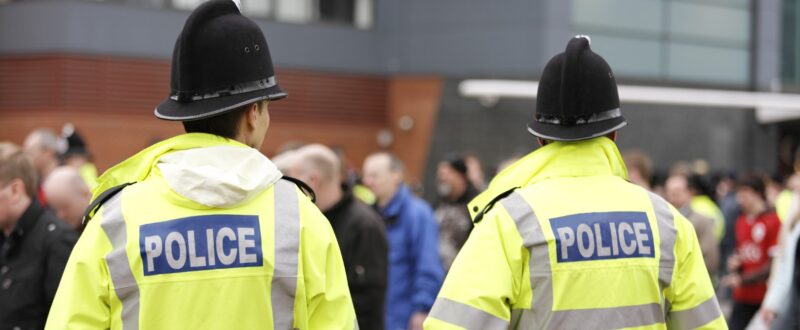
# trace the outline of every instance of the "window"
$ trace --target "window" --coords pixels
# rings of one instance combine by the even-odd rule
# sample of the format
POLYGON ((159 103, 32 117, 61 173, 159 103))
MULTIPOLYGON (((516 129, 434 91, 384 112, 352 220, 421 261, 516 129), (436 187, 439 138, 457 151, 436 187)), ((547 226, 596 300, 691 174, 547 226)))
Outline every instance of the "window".
POLYGON ((618 76, 629 79, 744 87, 749 85, 751 80, 751 0, 573 0, 572 22, 577 32, 591 36, 593 49, 606 58, 618 76))

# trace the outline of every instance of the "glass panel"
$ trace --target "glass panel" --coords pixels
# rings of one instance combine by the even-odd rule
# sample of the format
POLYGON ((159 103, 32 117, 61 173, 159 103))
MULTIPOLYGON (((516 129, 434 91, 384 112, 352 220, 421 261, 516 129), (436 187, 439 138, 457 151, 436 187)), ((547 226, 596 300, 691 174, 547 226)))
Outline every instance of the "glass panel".
POLYGON ((302 23, 313 21, 314 17, 315 9, 311 0, 277 0, 275 15, 276 19, 280 21, 302 23))
POLYGON ((241 0, 243 8, 242 9, 243 13, 249 16, 258 17, 268 17, 272 9, 272 0, 241 0))
POLYGON ((676 2, 686 2, 703 3, 707 4, 720 6, 735 7, 750 8, 751 0, 670 0, 676 2))
POLYGON ((372 27, 373 23, 374 16, 373 0, 356 0, 355 7, 355 26, 360 29, 368 29, 372 27))
POLYGON ((669 45, 669 54, 667 71, 669 80, 700 82, 705 83, 715 83, 744 85, 749 82, 750 74, 750 60, 748 51, 741 49, 733 49, 673 43, 669 45))
POLYGON ((173 6, 177 9, 186 10, 193 10, 203 2, 203 0, 172 0, 172 2, 173 6))
POLYGON ((592 49, 606 59, 614 72, 616 76, 622 77, 645 78, 657 80, 662 76, 662 59, 661 44, 656 41, 614 37, 592 34, 592 49))
POLYGON ((573 0, 572 19, 573 23, 581 27, 589 26, 603 28, 622 29, 630 31, 639 32, 660 33, 662 29, 662 0, 573 0))
POLYGON ((670 6, 670 17, 669 24, 671 37, 676 38, 702 39, 711 41, 716 40, 742 47, 748 47, 751 33, 750 23, 750 12, 748 8, 737 8, 700 4, 673 2, 670 6))

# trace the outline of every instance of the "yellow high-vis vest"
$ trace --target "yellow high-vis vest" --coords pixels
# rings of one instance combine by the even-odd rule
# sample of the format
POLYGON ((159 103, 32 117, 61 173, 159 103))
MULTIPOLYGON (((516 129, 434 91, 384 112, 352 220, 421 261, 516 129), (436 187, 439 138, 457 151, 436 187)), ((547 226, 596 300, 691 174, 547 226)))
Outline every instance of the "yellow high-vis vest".
MULTIPOLYGON (((604 137, 580 142, 554 142, 537 150, 500 174, 487 193, 495 195, 516 181, 520 188, 500 198, 483 214, 455 261, 425 324, 426 329, 613 329, 622 328, 645 329, 725 329, 726 325, 713 290, 692 225, 673 207, 656 195, 626 181, 627 174, 616 146, 611 140, 604 137)), ((477 197, 471 210, 477 210, 487 195, 477 197)))
POLYGON ((161 151, 140 154, 132 164, 139 168, 148 168, 138 162, 152 162, 144 179, 125 188, 104 203, 87 225, 68 262, 48 318, 47 329, 324 329, 356 329, 355 315, 337 242, 328 221, 311 201, 290 181, 278 180, 232 207, 213 207, 199 203, 176 192, 164 172, 171 169, 156 161, 188 145, 211 139, 216 146, 239 152, 247 146, 206 136, 190 134, 172 139, 172 146, 154 146, 161 151))

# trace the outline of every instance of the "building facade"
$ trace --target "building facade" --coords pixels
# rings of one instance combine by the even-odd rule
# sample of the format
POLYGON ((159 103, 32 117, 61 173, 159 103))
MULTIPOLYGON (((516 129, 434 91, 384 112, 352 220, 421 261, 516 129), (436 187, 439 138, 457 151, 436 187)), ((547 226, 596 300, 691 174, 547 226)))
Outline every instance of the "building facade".
MULTIPOLYGON (((474 152, 483 159, 488 173, 501 160, 515 153, 534 150, 536 142, 524 126, 532 117, 536 101, 531 98, 503 98, 487 103, 463 95, 458 86, 466 79, 503 79, 535 81, 549 58, 562 51, 568 38, 576 34, 591 35, 593 49, 609 61, 620 84, 712 90, 793 92, 800 83, 797 0, 526 0, 490 1, 463 0, 240 0, 242 11, 260 24, 268 40, 280 83, 291 96, 270 106, 274 121, 263 150, 269 156, 289 141, 320 142, 343 149, 357 168, 369 152, 387 148, 406 160, 412 179, 432 184, 437 161, 449 152, 474 152)), ((180 133, 180 125, 153 119, 153 108, 169 91, 169 60, 175 39, 189 12, 201 0, 19 0, 0 2, 0 139, 20 142, 31 128, 73 122, 86 136, 101 168, 106 168, 156 140, 180 133)), ((675 161, 705 159, 713 171, 787 171, 787 158, 797 144, 798 123, 792 120, 764 122, 753 108, 674 105, 623 101, 622 108, 630 124, 620 132, 620 149, 645 149, 651 156, 657 169, 665 172, 675 161)))

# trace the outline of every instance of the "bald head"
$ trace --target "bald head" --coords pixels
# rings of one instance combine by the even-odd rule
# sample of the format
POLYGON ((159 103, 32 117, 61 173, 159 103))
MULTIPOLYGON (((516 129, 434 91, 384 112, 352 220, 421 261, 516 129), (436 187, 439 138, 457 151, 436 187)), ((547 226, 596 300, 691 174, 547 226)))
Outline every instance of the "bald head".
POLYGON ((297 150, 289 150, 280 153, 273 157, 271 159, 278 169, 280 171, 285 175, 296 177, 292 172, 294 166, 297 161, 297 150))
POLYGON ((338 185, 341 181, 341 166, 340 161, 336 154, 329 148, 320 144, 311 144, 303 147, 297 150, 296 159, 296 168, 305 173, 309 172, 319 177, 319 180, 331 184, 338 185))
POLYGON ((378 203, 381 207, 385 206, 391 199, 397 191, 403 180, 403 163, 395 156, 389 153, 384 152, 380 152, 370 155, 365 159, 363 167, 363 182, 376 196, 378 203))
POLYGON ((83 179, 77 169, 67 166, 61 166, 52 171, 43 184, 43 190, 48 200, 49 205, 54 209, 58 217, 75 228, 80 226, 83 214, 91 199, 91 192, 83 179))
POLYGON ((324 145, 318 144, 312 144, 301 147, 294 152, 292 165, 288 173, 292 176, 306 183, 313 189, 317 196, 316 203, 321 210, 326 211, 332 207, 341 200, 342 196, 341 181, 341 164, 339 159, 333 151, 324 145))

